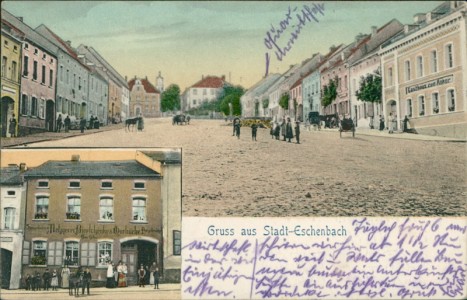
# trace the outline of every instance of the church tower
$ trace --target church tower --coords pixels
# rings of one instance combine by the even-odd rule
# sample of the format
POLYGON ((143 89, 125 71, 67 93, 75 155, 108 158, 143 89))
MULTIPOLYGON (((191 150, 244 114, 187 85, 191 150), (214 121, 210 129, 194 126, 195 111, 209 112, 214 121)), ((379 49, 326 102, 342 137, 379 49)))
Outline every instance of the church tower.
POLYGON ((156 87, 160 92, 160 93, 164 92, 164 79, 161 75, 161 74, 160 70, 159 73, 156 79, 156 87))

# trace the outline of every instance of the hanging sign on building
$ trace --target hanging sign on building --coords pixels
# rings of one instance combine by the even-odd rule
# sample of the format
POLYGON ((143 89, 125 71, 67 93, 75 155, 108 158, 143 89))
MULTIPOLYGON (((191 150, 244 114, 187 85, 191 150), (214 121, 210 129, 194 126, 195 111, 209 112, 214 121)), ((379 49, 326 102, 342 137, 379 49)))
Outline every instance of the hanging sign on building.
POLYGON ((453 75, 449 75, 443 77, 426 82, 419 84, 418 84, 411 86, 406 87, 406 94, 433 87, 438 86, 445 84, 452 83, 453 81, 453 75))

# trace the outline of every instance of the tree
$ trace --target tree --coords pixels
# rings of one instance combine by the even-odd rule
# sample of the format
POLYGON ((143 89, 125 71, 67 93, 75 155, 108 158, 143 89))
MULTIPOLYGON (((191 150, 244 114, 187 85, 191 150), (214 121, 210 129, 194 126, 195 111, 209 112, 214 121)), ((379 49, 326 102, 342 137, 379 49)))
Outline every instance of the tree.
POLYGON ((220 111, 223 112, 226 116, 230 115, 230 104, 232 100, 233 95, 229 95, 229 96, 224 97, 220 105, 220 111))
POLYGON ((245 93, 245 89, 241 86, 237 86, 225 85, 219 99, 219 110, 226 115, 230 115, 230 107, 232 107, 232 115, 241 115, 241 105, 240 100, 241 96, 245 93))
POLYGON ((232 114, 235 116, 241 116, 241 107, 240 96, 236 95, 232 95, 232 114))
POLYGON ((289 99, 290 97, 288 93, 284 93, 281 97, 279 101, 279 103, 280 107, 281 107, 285 110, 287 110, 289 106, 289 99))
POLYGON ((367 77, 362 76, 360 82, 360 88, 356 91, 356 95, 358 99, 362 101, 374 103, 375 102, 380 103, 382 96, 382 85, 381 76, 378 74, 370 74, 366 76, 367 77))
POLYGON ((178 85, 174 84, 172 84, 162 93, 161 98, 161 109, 163 112, 168 111, 176 110, 180 109, 180 89, 178 85))
POLYGON ((337 95, 337 76, 335 79, 331 79, 328 84, 329 85, 324 85, 323 90, 321 101, 321 103, 324 107, 329 105, 336 99, 337 95))

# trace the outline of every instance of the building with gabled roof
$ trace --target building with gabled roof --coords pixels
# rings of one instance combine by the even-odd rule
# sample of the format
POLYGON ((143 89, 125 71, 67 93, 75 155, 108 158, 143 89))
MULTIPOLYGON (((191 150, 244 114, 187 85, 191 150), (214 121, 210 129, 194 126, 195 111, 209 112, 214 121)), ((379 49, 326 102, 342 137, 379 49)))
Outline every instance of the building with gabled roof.
POLYGON ((144 117, 161 117, 161 96, 160 91, 155 88, 153 84, 151 84, 147 78, 137 78, 135 77, 128 82, 128 85, 130 93, 130 117, 134 117, 142 115, 144 117))
POLYGON ((205 77, 203 74, 202 79, 193 85, 187 88, 182 99, 185 103, 181 106, 187 110, 192 109, 198 107, 203 103, 209 102, 217 99, 221 94, 225 85, 230 83, 225 82, 225 76, 218 77, 209 75, 205 77))
POLYGON ((269 104, 267 100, 263 101, 260 100, 262 94, 282 76, 278 74, 271 73, 269 74, 251 87, 241 96, 240 100, 242 107, 242 117, 269 117, 269 112, 268 108, 269 104))

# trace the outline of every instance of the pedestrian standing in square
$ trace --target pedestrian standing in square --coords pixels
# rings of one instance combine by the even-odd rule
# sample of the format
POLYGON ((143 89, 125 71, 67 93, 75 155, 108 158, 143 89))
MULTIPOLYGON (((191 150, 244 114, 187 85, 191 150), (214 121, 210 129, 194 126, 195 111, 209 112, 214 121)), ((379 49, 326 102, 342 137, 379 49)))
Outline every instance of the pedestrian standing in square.
POLYGON ((295 135, 297 144, 300 144, 300 122, 298 121, 296 121, 295 130, 295 135))
POLYGON ((154 285, 155 285, 154 289, 159 289, 159 280, 160 276, 158 268, 156 267, 155 271, 154 272, 154 285))
POLYGON ((143 264, 141 264, 140 269, 138 271, 138 279, 139 287, 145 287, 145 280, 146 270, 144 268, 143 264))
POLYGON ((46 268, 46 269, 42 276, 43 278, 44 290, 48 291, 50 284, 51 275, 48 268, 46 268))
POLYGON ((251 125, 252 133, 252 140, 255 141, 256 141, 257 131, 258 126, 257 126, 256 122, 251 125))
POLYGON ((92 276, 90 271, 89 268, 86 268, 83 274, 82 291, 83 296, 86 288, 87 292, 87 295, 90 295, 90 285, 92 280, 92 276))

